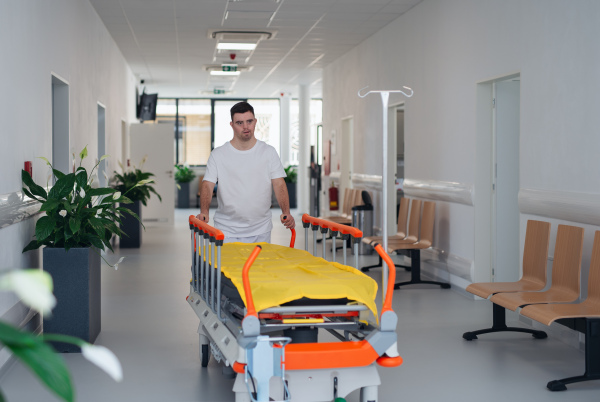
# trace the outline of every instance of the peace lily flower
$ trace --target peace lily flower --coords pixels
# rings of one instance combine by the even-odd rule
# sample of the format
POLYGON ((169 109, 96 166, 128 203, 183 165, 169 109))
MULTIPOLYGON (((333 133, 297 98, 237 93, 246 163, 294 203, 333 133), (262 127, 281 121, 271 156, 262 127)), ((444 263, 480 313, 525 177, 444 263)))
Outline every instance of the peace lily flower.
POLYGON ((52 293, 53 285, 51 276, 46 272, 35 269, 23 269, 10 271, 0 276, 0 290, 8 290, 13 291, 21 298, 22 302, 34 309, 48 315, 50 314, 51 310, 56 304, 56 299, 52 293))
POLYGON ((86 193, 85 193, 84 189, 81 189, 79 194, 81 198, 85 198, 86 193))
POLYGON ((104 371, 117 382, 121 382, 123 378, 123 372, 122 367, 117 357, 106 347, 99 345, 94 345, 87 343, 82 343, 81 348, 83 357, 104 371))
POLYGON ((121 195, 121 192, 118 191, 113 194, 113 198, 114 200, 118 199, 121 195))
POLYGON ((141 180, 133 187, 136 187, 150 183, 154 182, 154 180, 152 179, 144 179, 146 180, 141 180))
POLYGON ((103 211, 102 209, 98 209, 96 215, 96 216, 100 216, 101 215, 103 211))
POLYGON ((59 216, 60 214, 63 218, 64 217, 67 215, 67 211, 66 210, 62 210, 59 212, 59 216))
POLYGON ((121 257, 114 265, 115 270, 118 270, 118 265, 123 261, 125 257, 121 257))

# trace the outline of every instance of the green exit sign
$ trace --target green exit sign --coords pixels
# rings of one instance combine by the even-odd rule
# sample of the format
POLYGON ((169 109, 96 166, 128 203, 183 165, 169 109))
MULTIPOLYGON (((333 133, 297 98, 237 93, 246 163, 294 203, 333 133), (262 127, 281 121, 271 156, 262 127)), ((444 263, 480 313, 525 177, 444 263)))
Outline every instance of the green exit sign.
POLYGON ((225 94, 225 90, 223 89, 215 89, 214 88, 213 93, 218 95, 221 94, 225 94))
POLYGON ((222 65, 222 71, 227 72, 233 72, 237 71, 237 65, 222 65))

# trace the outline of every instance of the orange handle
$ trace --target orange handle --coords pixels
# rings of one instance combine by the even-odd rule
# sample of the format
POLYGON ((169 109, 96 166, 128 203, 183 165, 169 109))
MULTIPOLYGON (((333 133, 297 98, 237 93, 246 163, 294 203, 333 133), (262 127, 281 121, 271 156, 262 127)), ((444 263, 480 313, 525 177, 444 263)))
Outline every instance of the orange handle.
POLYGON ((377 243, 373 246, 381 258, 385 261, 388 266, 389 273, 386 294, 386 298, 385 298, 381 313, 383 314, 386 311, 393 311, 392 307, 392 303, 394 288, 396 274, 395 265, 389 256, 380 244, 377 243))
POLYGON ((290 248, 294 248, 296 236, 296 232, 294 228, 291 228, 291 235, 290 248))
POLYGON ((302 220, 304 223, 308 223, 319 226, 323 228, 331 229, 332 231, 336 231, 342 234, 349 234, 356 238, 363 238, 363 233, 357 228, 337 223, 323 219, 313 217, 303 213, 302 220))
POLYGON ((249 271, 251 266, 263 248, 258 244, 254 249, 244 265, 242 275, 244 289, 246 300, 247 311, 247 315, 253 315, 258 317, 255 308, 251 292, 249 277, 249 271))
POLYGON ((224 240, 224 234, 219 230, 198 219, 193 215, 189 215, 189 223, 194 226, 209 234, 209 235, 217 240, 224 240))

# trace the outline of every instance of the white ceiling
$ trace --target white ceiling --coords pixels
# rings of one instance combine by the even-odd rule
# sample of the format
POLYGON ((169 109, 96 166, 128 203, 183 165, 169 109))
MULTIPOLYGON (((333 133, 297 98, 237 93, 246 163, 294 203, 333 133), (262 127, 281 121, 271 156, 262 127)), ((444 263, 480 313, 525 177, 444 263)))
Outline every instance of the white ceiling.
POLYGON ((275 97, 284 92, 297 96, 298 84, 309 84, 312 97, 321 96, 321 79, 323 67, 350 50, 422 0, 90 0, 137 77, 145 81, 146 93, 159 93, 159 97, 215 97, 212 93, 215 87, 227 90, 225 97, 275 97), (265 31, 274 33, 272 39, 262 40, 248 58, 239 52, 215 53, 217 40, 209 38, 209 32, 226 30, 265 31), (238 78, 217 78, 209 75, 203 66, 219 64, 229 59, 229 53, 235 53, 238 66, 250 66, 252 70, 242 72, 238 78))

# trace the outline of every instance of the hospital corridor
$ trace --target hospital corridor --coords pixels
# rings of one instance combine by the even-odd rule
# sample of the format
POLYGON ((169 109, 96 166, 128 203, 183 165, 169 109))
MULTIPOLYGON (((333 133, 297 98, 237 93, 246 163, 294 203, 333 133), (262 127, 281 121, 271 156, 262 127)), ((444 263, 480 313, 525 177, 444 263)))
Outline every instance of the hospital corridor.
POLYGON ((0 5, 0 251, 0 402, 463 402, 598 401, 600 397, 600 128, 600 0, 1 0, 0 5))

